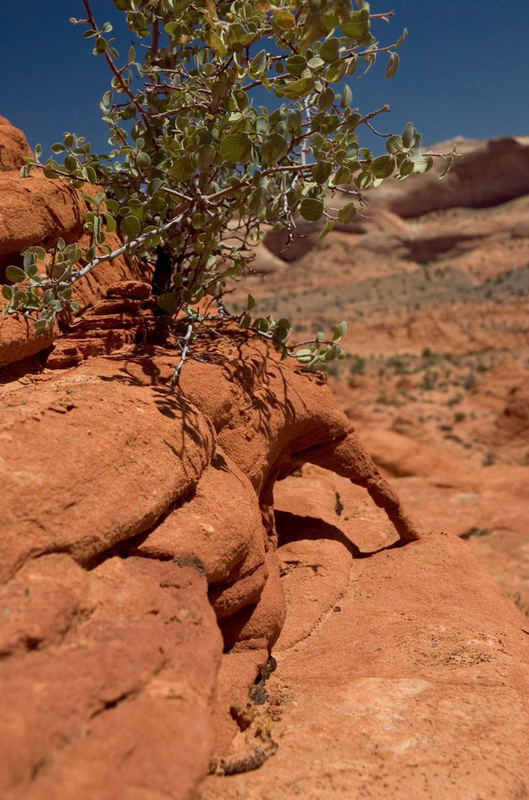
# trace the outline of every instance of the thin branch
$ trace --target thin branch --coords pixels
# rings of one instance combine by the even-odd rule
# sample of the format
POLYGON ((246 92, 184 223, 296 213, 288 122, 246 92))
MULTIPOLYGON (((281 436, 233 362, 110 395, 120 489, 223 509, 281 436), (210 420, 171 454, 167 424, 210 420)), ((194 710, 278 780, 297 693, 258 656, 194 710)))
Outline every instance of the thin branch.
POLYGON ((121 247, 110 253, 102 256, 97 256, 84 267, 73 275, 69 280, 59 286, 68 286, 78 281, 90 272, 101 263, 111 260, 136 248, 148 240, 165 232, 182 221, 184 214, 180 214, 161 227, 143 234, 136 239, 129 241, 121 247))
MULTIPOLYGON (((105 49, 104 57, 109 67, 119 83, 124 92, 129 98, 138 111, 147 129, 151 128, 150 127, 149 121, 141 105, 124 80, 120 70, 116 66, 113 60, 105 49)), ((99 29, 94 18, 89 4, 90 0, 82 0, 87 16, 88 22, 94 30, 98 31, 99 35, 99 29)))
POLYGON ((173 374, 170 380, 166 385, 173 389, 178 384, 180 372, 185 361, 193 331, 193 323, 189 322, 183 342, 181 354, 181 358, 174 368, 173 374))
POLYGON ((364 116, 358 123, 358 125, 365 123, 367 123, 372 119, 381 113, 388 112, 391 110, 389 104, 385 104, 385 105, 375 111, 369 113, 364 116))
POLYGON ((370 130, 376 135, 382 138, 388 138, 392 135, 390 133, 386 134, 384 134, 376 130, 367 119, 365 123, 370 130))

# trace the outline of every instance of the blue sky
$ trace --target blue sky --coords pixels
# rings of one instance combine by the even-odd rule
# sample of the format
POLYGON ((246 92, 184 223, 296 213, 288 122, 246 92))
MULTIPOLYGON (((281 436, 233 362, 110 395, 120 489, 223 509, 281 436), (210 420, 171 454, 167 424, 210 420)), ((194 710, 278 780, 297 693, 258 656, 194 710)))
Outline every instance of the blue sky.
MULTIPOLYGON (((384 60, 363 78, 351 80, 355 103, 364 113, 388 102, 392 112, 379 119, 378 126, 386 132, 401 132, 407 121, 411 119, 429 144, 460 135, 470 138, 484 138, 514 134, 529 134, 529 0, 504 0, 488 3, 478 0, 371 0, 373 14, 395 9, 396 17, 390 24, 378 23, 374 30, 381 43, 388 44, 397 38, 405 25, 410 33, 401 50, 401 65, 397 76, 388 82, 383 78, 384 60)), ((90 42, 82 38, 82 28, 68 23, 69 16, 83 17, 82 0, 3 0, 0 4, 0 67, 2 78, 0 89, 0 113, 25 132, 31 146, 41 141, 45 156, 50 143, 61 139, 65 130, 73 131, 91 141, 95 150, 106 150, 106 129, 99 119, 99 100, 108 83, 107 69, 102 58, 92 56, 90 42)), ((92 0, 92 8, 99 23, 109 19, 118 28, 123 15, 116 11, 111 0, 92 0)))

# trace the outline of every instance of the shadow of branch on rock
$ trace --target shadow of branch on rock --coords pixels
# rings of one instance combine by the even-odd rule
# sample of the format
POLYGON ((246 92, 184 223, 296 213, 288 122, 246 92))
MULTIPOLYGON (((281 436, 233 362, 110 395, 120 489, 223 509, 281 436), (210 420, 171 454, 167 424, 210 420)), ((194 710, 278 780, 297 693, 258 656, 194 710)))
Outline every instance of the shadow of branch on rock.
POLYGON ((279 547, 292 542, 302 540, 330 540, 335 541, 344 546, 354 559, 365 559, 383 551, 401 547, 406 543, 401 540, 369 552, 362 551, 338 528, 318 518, 309 516, 301 516, 285 511, 276 510, 274 513, 279 547))

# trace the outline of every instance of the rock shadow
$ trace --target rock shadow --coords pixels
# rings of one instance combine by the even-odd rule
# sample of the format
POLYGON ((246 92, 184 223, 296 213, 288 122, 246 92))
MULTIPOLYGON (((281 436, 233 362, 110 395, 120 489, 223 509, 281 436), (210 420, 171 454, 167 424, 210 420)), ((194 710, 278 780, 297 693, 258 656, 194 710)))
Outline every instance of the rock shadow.
POLYGON ((344 546, 354 559, 368 558, 383 551, 402 547, 405 543, 401 540, 373 551, 361 551, 356 544, 349 539, 339 528, 318 518, 298 515, 285 511, 274 510, 276 530, 278 537, 278 547, 300 540, 330 540, 335 541, 344 546))

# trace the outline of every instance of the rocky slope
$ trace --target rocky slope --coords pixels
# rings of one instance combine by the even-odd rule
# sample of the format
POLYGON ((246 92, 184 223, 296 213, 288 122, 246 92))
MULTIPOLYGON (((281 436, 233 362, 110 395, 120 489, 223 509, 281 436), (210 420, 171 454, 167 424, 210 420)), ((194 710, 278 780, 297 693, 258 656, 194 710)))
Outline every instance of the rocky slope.
MULTIPOLYGON (((394 198, 385 201, 359 229, 337 232, 319 244, 313 231, 302 243, 302 260, 286 263, 268 250, 257 256, 268 281, 249 280, 252 290, 280 306, 287 286, 303 323, 323 290, 354 298, 350 309, 364 340, 331 380, 343 413, 321 376, 309 376, 277 360, 264 344, 234 331, 228 341, 210 332, 195 344, 201 360, 185 362, 177 394, 165 386, 179 352, 175 342, 154 337, 153 303, 142 265, 121 260, 78 289, 83 312, 72 328, 39 338, 17 318, 0 319, 0 375, 2 504, 0 665, 2 696, 0 787, 5 800, 106 800, 319 798, 522 798, 529 795, 528 751, 529 621, 521 609, 528 585, 526 459, 527 413, 523 332, 506 330, 510 311, 525 301, 506 286, 504 316, 497 315, 493 351, 468 347, 454 367, 454 386, 445 391, 432 372, 453 353, 437 334, 429 354, 422 339, 443 293, 436 282, 428 307, 420 288, 421 254, 440 247, 445 258, 470 257, 464 272, 477 294, 452 287, 465 314, 478 303, 479 287, 492 268, 490 226, 496 225, 498 251, 524 230, 524 198, 512 199, 495 217, 476 188, 478 210, 432 219, 397 217, 394 198), (420 321, 388 340, 389 306, 406 319, 406 307, 395 288, 403 278, 420 321), (370 281, 385 280, 389 299, 377 320, 370 281), (405 357, 399 349, 408 335, 413 343, 405 357), (376 464, 355 432, 356 420, 376 464), (478 357, 491 369, 471 371, 478 357), (457 442, 447 420, 465 434, 457 442)), ((1 122, 0 151, 8 193, 3 193, 0 245, 9 264, 21 245, 77 236, 83 202, 55 181, 20 180, 14 171, 27 149, 23 135, 1 122)), ((470 342, 487 320, 462 321, 458 341, 470 342)), ((521 266, 521 254, 513 250, 512 270, 521 266)))

